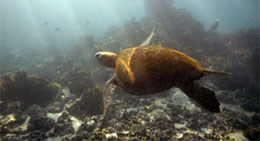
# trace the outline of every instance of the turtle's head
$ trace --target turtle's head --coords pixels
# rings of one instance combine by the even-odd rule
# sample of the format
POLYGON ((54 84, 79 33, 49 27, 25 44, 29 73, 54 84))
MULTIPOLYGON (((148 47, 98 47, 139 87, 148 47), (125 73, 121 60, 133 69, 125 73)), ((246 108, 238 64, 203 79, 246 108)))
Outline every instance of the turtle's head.
POLYGON ((117 56, 117 54, 116 53, 108 52, 97 52, 95 55, 95 57, 101 65, 112 68, 116 68, 115 67, 117 56))

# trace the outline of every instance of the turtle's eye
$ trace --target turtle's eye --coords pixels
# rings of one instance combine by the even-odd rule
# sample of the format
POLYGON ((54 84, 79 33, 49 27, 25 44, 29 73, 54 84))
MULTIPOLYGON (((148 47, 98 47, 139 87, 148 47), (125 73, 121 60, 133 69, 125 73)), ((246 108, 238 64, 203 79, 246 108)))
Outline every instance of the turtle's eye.
POLYGON ((96 58, 100 58, 101 55, 98 51, 95 55, 96 58))

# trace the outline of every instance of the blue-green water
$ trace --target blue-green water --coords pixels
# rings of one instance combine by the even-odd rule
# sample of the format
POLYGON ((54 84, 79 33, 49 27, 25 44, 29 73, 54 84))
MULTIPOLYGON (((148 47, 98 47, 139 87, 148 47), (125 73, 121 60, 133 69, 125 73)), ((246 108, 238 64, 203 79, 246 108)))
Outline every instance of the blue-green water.
POLYGON ((57 0, 0 0, 0 77, 0 140, 7 140, 116 140, 259 140, 260 123, 259 118, 259 30, 259 0, 220 0, 216 1, 200 0, 57 0), (209 75, 198 80, 204 73, 195 79, 187 76, 199 74, 192 69, 188 69, 191 65, 184 67, 187 60, 183 61, 174 67, 176 77, 165 79, 166 74, 159 73, 170 68, 171 63, 160 62, 163 57, 158 57, 158 52, 145 60, 152 65, 144 68, 145 64, 134 61, 136 50, 126 55, 126 61, 123 56, 117 58, 118 64, 126 68, 108 68, 97 62, 97 56, 104 51, 111 52, 118 54, 124 49, 141 45, 150 34, 156 25, 157 29, 149 45, 166 47, 183 53, 195 59, 206 69, 229 73, 229 75, 209 75), (171 80, 174 84, 171 89, 150 96, 135 96, 129 94, 132 92, 144 92, 139 95, 146 95, 145 92, 167 86, 171 80), (106 82, 113 77, 115 70, 127 72, 110 82, 116 86, 115 91, 106 82), (108 113, 104 114, 104 104, 108 97, 103 95, 108 93, 111 89, 112 99, 109 103, 108 113), (209 112, 212 102, 212 95, 219 105, 220 112, 209 112), (145 78, 148 74, 154 74, 134 87, 129 86, 137 80, 145 78), (123 85, 123 81, 131 77, 131 84, 123 85), (162 78, 154 83, 152 78, 162 78), (135 72, 133 68, 138 68, 141 70, 135 72))

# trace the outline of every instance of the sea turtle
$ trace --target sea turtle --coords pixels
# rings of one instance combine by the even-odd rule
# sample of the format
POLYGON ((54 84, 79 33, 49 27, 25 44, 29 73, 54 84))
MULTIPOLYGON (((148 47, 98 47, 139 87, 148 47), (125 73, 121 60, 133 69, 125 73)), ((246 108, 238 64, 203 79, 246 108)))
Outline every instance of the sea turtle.
POLYGON ((164 47, 160 45, 149 45, 152 38, 156 30, 156 26, 155 26, 149 37, 140 45, 135 47, 129 48, 122 50, 119 54, 108 52, 97 52, 95 56, 99 63, 107 67, 116 69, 114 76, 107 81, 104 86, 104 91, 103 95, 104 101, 104 112, 103 114, 105 119, 107 112, 108 108, 114 88, 117 86, 121 87, 122 89, 130 94, 139 95, 145 95, 152 94, 164 91, 169 89, 173 87, 177 87, 181 89, 187 96, 195 101, 204 108, 211 112, 215 112, 216 113, 220 112, 220 104, 216 98, 214 91, 208 89, 193 82, 209 74, 226 74, 223 72, 219 72, 211 70, 205 68, 196 60, 183 53, 176 50, 164 47))

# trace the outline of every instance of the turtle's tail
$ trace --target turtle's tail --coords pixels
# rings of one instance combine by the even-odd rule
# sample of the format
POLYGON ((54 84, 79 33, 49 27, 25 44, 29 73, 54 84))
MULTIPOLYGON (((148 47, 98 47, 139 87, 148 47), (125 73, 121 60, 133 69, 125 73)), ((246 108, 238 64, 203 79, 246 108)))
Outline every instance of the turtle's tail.
POLYGON ((231 73, 226 72, 222 71, 218 71, 207 69, 206 69, 203 71, 204 75, 212 75, 210 74, 219 75, 231 75, 231 73))

